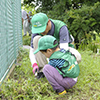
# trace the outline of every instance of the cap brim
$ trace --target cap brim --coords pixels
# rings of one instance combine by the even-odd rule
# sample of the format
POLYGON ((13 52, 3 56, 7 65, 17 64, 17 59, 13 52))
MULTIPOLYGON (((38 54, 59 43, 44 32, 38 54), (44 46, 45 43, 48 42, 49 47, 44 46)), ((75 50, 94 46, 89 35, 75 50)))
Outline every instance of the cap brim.
POLYGON ((39 52, 41 50, 37 49, 34 53, 35 54, 39 52))
POLYGON ((44 26, 39 28, 36 28, 32 26, 32 31, 33 35, 35 33, 41 33, 45 31, 47 25, 44 26))

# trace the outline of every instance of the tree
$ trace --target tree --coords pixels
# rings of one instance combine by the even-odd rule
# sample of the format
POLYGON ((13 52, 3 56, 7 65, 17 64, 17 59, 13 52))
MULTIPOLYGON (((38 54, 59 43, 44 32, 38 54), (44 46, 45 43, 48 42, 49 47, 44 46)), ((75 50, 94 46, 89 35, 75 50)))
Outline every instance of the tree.
POLYGON ((82 7, 83 3, 84 4, 88 6, 93 6, 94 4, 95 3, 99 1, 100 0, 24 0, 23 4, 26 5, 27 4, 31 6, 33 6, 33 1, 35 4, 34 5, 35 7, 39 6, 39 10, 47 12, 53 9, 54 6, 60 4, 60 3, 64 3, 64 6, 62 6, 66 9, 70 10, 71 7, 75 8, 73 9, 78 9, 82 7))
POLYGON ((28 4, 23 4, 22 2, 21 7, 21 9, 23 9, 28 13, 30 10, 32 13, 32 15, 36 13, 34 4, 31 4, 31 6, 28 4))
POLYGON ((48 11, 52 10, 55 5, 61 3, 62 1, 65 5, 65 9, 68 8, 69 9, 72 3, 71 0, 24 0, 23 4, 26 5, 27 4, 31 6, 33 3, 34 1, 35 5, 34 3, 35 7, 39 6, 39 9, 41 9, 41 11, 48 11))

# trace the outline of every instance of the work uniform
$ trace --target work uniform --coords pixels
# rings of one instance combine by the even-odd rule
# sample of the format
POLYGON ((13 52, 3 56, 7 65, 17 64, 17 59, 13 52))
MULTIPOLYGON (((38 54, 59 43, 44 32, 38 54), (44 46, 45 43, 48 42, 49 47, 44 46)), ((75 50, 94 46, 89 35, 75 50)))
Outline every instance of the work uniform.
MULTIPOLYGON (((74 41, 73 40, 72 38, 71 40, 71 37, 67 28, 66 24, 61 21, 57 20, 54 20, 50 19, 51 23, 51 29, 47 34, 47 35, 51 35, 55 37, 57 40, 60 46, 60 48, 64 48, 66 50, 70 49, 68 50, 70 51, 74 54, 75 54, 77 61, 80 62, 81 60, 81 56, 79 52, 75 49, 71 47, 67 46, 74 41)), ((40 68, 41 66, 43 68, 46 63, 47 65, 47 60, 45 56, 40 52, 39 52, 34 56, 33 52, 38 48, 38 41, 41 37, 41 35, 37 33, 35 34, 36 33, 32 34, 31 42, 30 55, 30 59, 32 64, 33 66, 33 64, 38 62, 40 68)))

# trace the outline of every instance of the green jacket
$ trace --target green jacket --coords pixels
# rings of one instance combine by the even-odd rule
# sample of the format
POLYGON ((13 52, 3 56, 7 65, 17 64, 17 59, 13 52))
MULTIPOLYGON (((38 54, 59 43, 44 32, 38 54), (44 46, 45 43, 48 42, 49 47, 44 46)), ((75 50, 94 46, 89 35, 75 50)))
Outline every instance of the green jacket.
POLYGON ((64 59, 65 61, 64 65, 60 68, 58 67, 60 66, 56 66, 56 68, 60 74, 64 77, 67 77, 74 78, 78 77, 80 71, 79 66, 77 62, 75 57, 71 52, 67 51, 65 52, 57 51, 53 53, 49 59, 49 60, 54 59, 64 59))

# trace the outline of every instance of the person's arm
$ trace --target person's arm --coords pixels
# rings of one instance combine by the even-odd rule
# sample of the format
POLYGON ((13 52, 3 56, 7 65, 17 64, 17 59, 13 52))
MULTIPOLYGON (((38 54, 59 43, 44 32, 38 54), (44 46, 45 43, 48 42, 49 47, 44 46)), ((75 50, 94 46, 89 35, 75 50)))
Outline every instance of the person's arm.
POLYGON ((63 26, 60 30, 59 37, 60 35, 60 42, 59 40, 60 46, 60 48, 65 48, 63 49, 68 50, 68 46, 69 48, 68 43, 69 43, 71 42, 70 38, 69 34, 70 35, 68 31, 67 26, 63 26))
MULTIPOLYGON (((63 49, 68 50, 73 54, 74 54, 78 63, 82 62, 81 61, 81 54, 75 49, 71 47, 69 47, 68 43, 71 43, 73 41, 71 40, 69 35, 70 35, 68 31, 67 26, 63 26, 60 30, 60 35, 59 33, 60 37, 60 48, 65 48, 63 49)), ((74 39, 73 40, 74 42, 74 39)))
POLYGON ((24 19, 22 17, 22 26, 23 24, 24 19))
POLYGON ((27 18, 29 23, 30 23, 30 19, 27 13, 27 18))
POLYGON ((30 48, 29 57, 32 65, 32 67, 34 63, 37 63, 35 58, 34 53, 33 55, 34 50, 31 46, 30 48))
POLYGON ((34 51, 33 42, 33 38, 37 35, 39 34, 32 34, 31 39, 31 44, 29 56, 32 66, 34 63, 37 63, 35 59, 35 57, 33 53, 34 51))
POLYGON ((37 35, 39 34, 32 34, 31 41, 31 45, 30 49, 29 56, 33 69, 33 74, 35 74, 36 70, 39 71, 39 66, 38 68, 37 62, 35 58, 35 56, 33 52, 34 52, 33 42, 33 38, 37 35))
POLYGON ((60 43, 60 48, 65 48, 63 49, 68 50, 68 43, 60 43))

